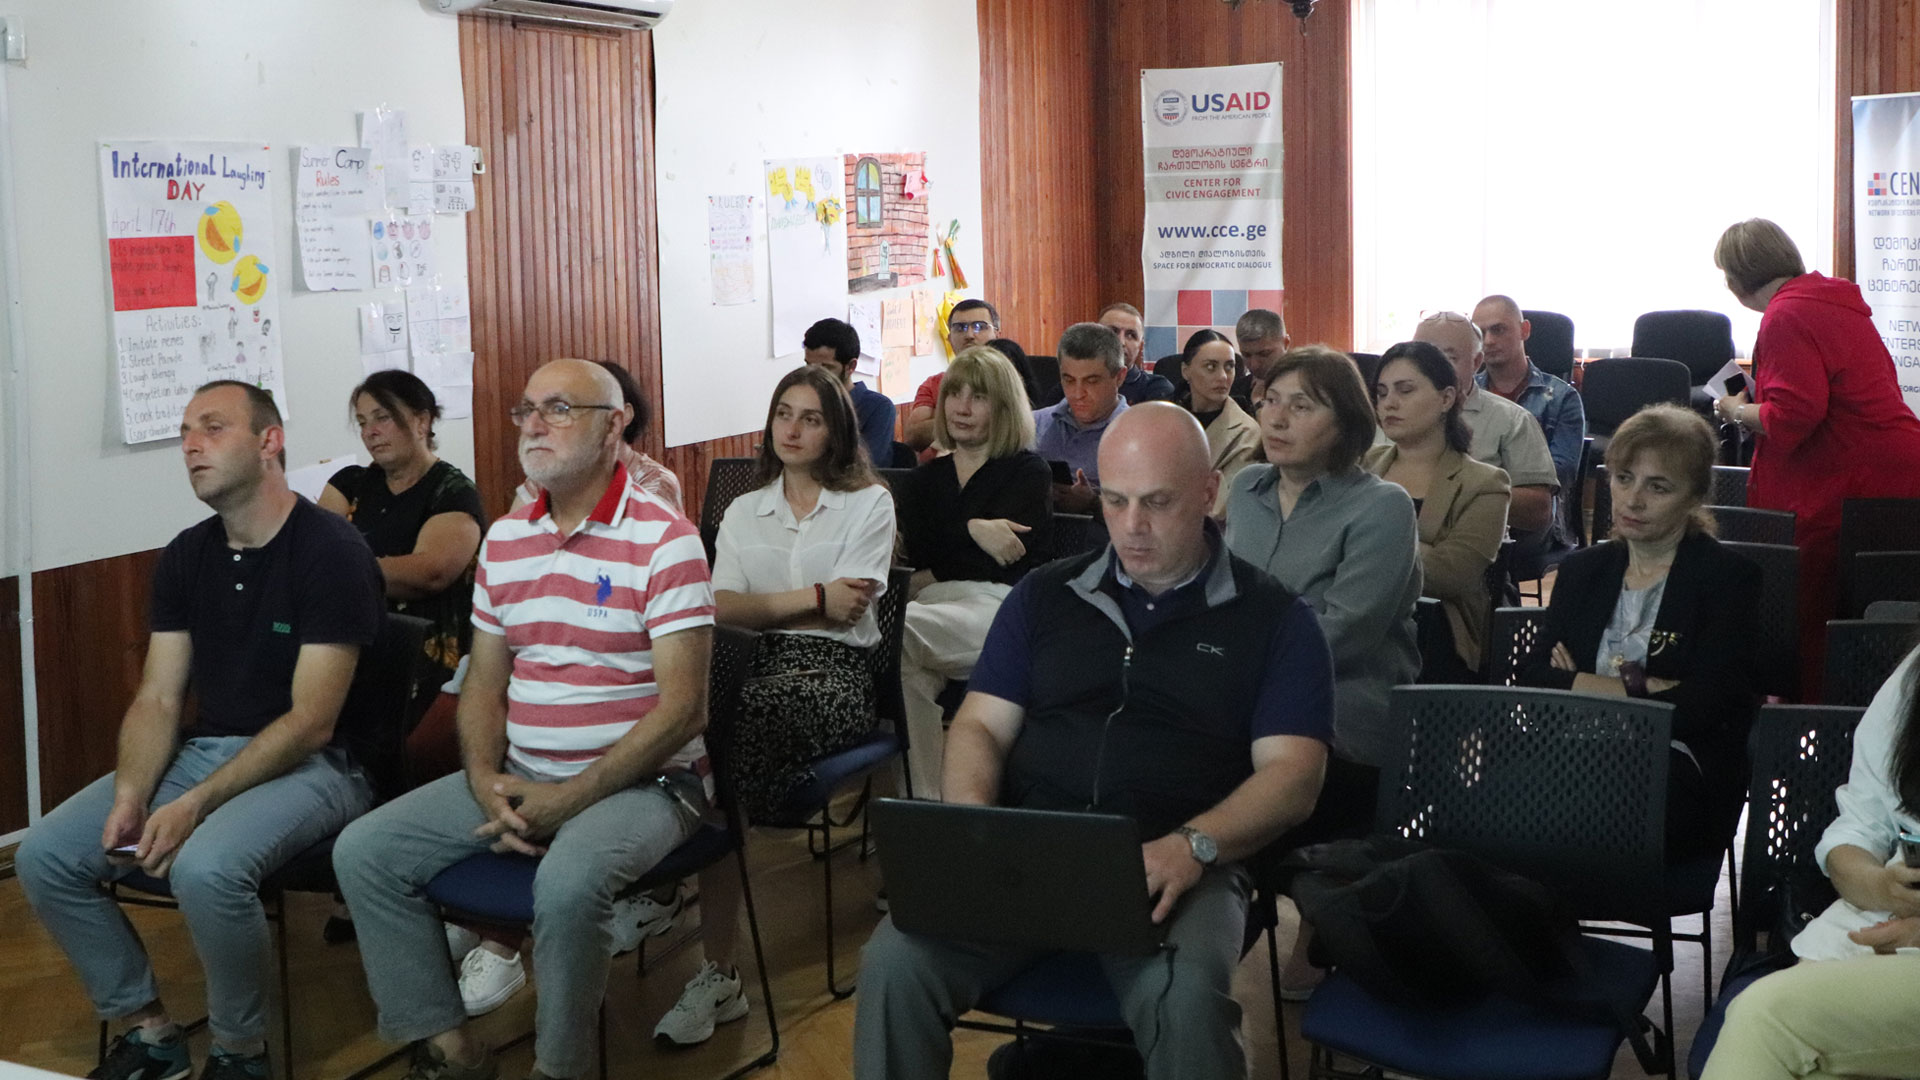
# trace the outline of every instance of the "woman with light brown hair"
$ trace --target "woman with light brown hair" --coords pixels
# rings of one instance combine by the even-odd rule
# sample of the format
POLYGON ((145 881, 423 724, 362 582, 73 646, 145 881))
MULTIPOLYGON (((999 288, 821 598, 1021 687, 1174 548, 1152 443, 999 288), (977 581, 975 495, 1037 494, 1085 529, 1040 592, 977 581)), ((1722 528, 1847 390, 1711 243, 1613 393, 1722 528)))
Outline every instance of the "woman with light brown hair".
POLYGON ((1722 421, 1737 424, 1757 434, 1747 505, 1791 512, 1796 516, 1795 541, 1801 552, 1799 587, 1801 699, 1815 700, 1824 664, 1826 621, 1836 616, 1838 540, 1842 502, 1850 498, 1920 498, 1920 423, 1903 397, 1894 363, 1857 285, 1806 270, 1796 245, 1775 222, 1753 218, 1729 227, 1717 243, 1714 259, 1739 303, 1763 314, 1753 351, 1752 392, 1726 396, 1714 406, 1722 421))

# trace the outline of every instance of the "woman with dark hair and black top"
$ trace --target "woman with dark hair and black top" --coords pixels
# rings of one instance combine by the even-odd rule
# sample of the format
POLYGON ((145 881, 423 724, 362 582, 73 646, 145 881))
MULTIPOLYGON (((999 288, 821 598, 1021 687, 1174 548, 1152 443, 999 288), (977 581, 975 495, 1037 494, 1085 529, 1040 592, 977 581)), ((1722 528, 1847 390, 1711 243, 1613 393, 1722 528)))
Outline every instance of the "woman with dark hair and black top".
POLYGON ((1658 404, 1642 410, 1620 426, 1608 447, 1608 469, 1614 508, 1612 539, 1570 555, 1561 565, 1536 649, 1520 668, 1522 685, 1644 698, 1674 704, 1666 854, 1671 864, 1719 854, 1730 841, 1746 792, 1745 740, 1759 702, 1753 664, 1758 645, 1760 570, 1752 561, 1718 544, 1705 504, 1719 445, 1707 421, 1685 407, 1658 404))
POLYGON ((1492 602, 1486 578, 1503 542, 1511 490, 1505 471, 1467 456, 1472 437, 1463 416, 1457 373, 1438 347, 1424 342, 1402 342, 1389 348, 1378 365, 1374 389, 1376 416, 1391 444, 1372 448, 1362 460, 1367 470, 1403 488, 1413 499, 1417 520, 1424 595, 1441 601, 1451 627, 1456 657, 1424 657, 1424 682, 1476 683, 1488 637, 1492 602))
POLYGON ((1828 876, 1840 898, 1791 940, 1793 951, 1806 962, 1761 979, 1733 999, 1724 1028, 1703 1073, 1703 1080, 1780 1080, 1808 1076, 1920 1076, 1920 1003, 1914 995, 1920 972, 1920 870, 1902 858, 1907 836, 1920 836, 1920 654, 1910 654, 1878 691, 1854 732, 1849 778, 1834 794, 1839 813, 1816 846, 1815 861, 1828 876))
POLYGON ((1259 423, 1231 397, 1239 367, 1239 358, 1227 336, 1217 331, 1202 328, 1189 337, 1183 350, 1175 401, 1193 413, 1203 427, 1215 471, 1220 472, 1220 489, 1211 516, 1224 519, 1233 479, 1243 467, 1265 460, 1259 423))
MULTIPOLYGON (((787 373, 772 395, 756 468, 757 489, 737 497, 725 511, 717 536, 712 578, 717 622, 761 631, 733 748, 733 777, 741 807, 750 820, 778 815, 788 798, 811 779, 808 763, 851 745, 872 731, 875 719, 869 652, 882 640, 873 604, 887 588, 895 541, 894 498, 874 473, 861 441, 852 403, 842 383, 824 368, 808 366, 787 373)), ((741 900, 737 875, 722 865, 700 873, 704 963, 653 1033, 679 1045, 692 1045, 711 1037, 715 1024, 745 1017, 749 1007, 734 963, 741 900)))

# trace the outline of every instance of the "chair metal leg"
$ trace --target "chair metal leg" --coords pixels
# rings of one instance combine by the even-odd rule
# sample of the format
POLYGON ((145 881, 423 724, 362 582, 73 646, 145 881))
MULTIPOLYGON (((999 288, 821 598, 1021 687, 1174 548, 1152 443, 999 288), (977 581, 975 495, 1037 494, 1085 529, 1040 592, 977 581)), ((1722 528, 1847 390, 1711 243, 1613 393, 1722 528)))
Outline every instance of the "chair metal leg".
POLYGON ((1290 1080, 1290 1067, 1281 996, 1281 963, 1277 946, 1277 898, 1269 897, 1269 903, 1273 905, 1274 916, 1266 934, 1269 956, 1273 1014, 1281 1080, 1290 1080))
POLYGON ((1701 912, 1702 919, 1701 944, 1703 951, 1703 1014, 1711 1011, 1713 999, 1713 981, 1714 977, 1712 945, 1712 912, 1701 912))
POLYGON ((285 898, 281 895, 274 904, 275 913, 272 917, 277 954, 282 1028, 282 1054, 281 1075, 287 1080, 294 1080, 293 1029, 287 939, 285 898))
POLYGON ((844 1000, 855 992, 856 987, 852 986, 842 989, 838 983, 836 973, 835 925, 833 899, 831 822, 823 815, 823 836, 827 854, 822 861, 824 888, 824 917, 826 940, 826 971, 828 990, 834 1000, 844 1000))
POLYGON ((743 902, 746 910, 767 1019, 771 1045, 765 1053, 731 1072, 722 1080, 736 1080, 755 1070, 774 1063, 778 1058, 780 1047, 780 1037, 768 970, 750 884, 743 841, 736 846, 736 862, 740 877, 743 902))
POLYGON ((598 1068, 600 1080, 608 1080, 608 1061, 606 1007, 604 998, 598 1011, 597 1026, 598 1068))

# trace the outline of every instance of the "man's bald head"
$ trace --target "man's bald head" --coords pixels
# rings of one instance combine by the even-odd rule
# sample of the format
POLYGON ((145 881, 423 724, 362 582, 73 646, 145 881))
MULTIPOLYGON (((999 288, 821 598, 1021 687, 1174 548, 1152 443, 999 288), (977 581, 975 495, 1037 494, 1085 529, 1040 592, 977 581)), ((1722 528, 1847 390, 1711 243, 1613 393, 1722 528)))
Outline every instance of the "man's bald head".
POLYGON ((1106 430, 1099 448, 1102 508, 1111 540, 1127 576, 1156 594, 1187 580, 1205 562, 1209 552, 1204 522, 1215 501, 1220 477, 1213 469, 1204 431, 1190 412, 1169 403, 1153 402, 1126 409, 1106 430))
POLYGON ((1470 395, 1479 366, 1483 345, 1480 331, 1467 316, 1456 312, 1442 312, 1424 318, 1416 329, 1412 340, 1430 343, 1439 348, 1454 368, 1461 387, 1470 395))
POLYGON ((601 365, 582 359, 561 357, 539 367, 530 378, 521 403, 534 409, 520 427, 519 451, 523 470, 536 484, 551 491, 578 483, 604 483, 602 476, 616 459, 620 434, 632 415, 615 378, 601 365), (562 402, 571 408, 562 421, 550 420, 539 410, 562 402))
POLYGON ((569 400, 577 404, 586 403, 623 404, 623 396, 617 381, 600 365, 592 361, 575 358, 559 358, 542 365, 529 380, 528 397, 537 403, 540 399, 531 393, 536 387, 561 389, 570 392, 569 400))

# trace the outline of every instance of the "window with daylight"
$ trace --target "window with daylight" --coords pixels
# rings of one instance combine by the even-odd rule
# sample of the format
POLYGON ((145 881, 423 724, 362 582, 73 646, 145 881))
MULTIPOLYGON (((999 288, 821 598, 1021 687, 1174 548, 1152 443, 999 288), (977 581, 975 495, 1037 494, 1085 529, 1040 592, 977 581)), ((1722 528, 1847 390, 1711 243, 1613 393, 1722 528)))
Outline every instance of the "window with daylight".
POLYGON ((875 228, 881 225, 883 220, 882 171, 879 162, 873 158, 862 158, 855 167, 855 225, 875 228))
POLYGON ((1628 349, 1636 316, 1659 309, 1705 308, 1731 315, 1738 349, 1749 352, 1759 317, 1737 305, 1712 262, 1713 245, 1726 226, 1753 216, 1775 219, 1795 238, 1810 269, 1832 270, 1835 130, 1834 0, 1667 0, 1658 4, 1569 3, 1564 0, 1354 0, 1355 347, 1375 352, 1410 335, 1423 309, 1467 310, 1487 293, 1509 293, 1525 308, 1559 311, 1574 319, 1578 349, 1628 349))

